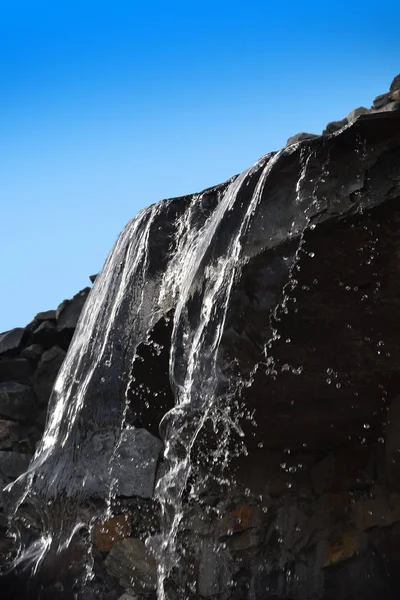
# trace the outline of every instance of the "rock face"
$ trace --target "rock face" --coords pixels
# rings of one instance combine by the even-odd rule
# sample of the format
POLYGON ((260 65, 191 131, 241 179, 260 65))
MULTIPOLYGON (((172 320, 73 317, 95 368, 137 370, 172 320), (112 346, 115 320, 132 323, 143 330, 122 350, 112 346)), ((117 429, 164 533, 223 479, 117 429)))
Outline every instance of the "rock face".
MULTIPOLYGON (((159 422, 175 401, 167 374, 171 340, 171 312, 161 317, 137 352, 138 359, 126 378, 127 407, 122 438, 113 455, 114 466, 110 469, 110 449, 116 441, 107 429, 119 390, 106 378, 99 388, 108 400, 109 414, 89 410, 84 415, 97 423, 100 444, 79 440, 89 455, 80 480, 113 478, 115 494, 106 520, 96 521, 92 533, 95 569, 94 588, 86 588, 78 598, 155 598, 157 562, 166 568, 164 586, 167 600, 218 598, 222 600, 397 600, 400 583, 400 452, 400 404, 399 400, 400 324, 400 117, 397 94, 400 87, 398 75, 387 94, 379 95, 371 109, 357 108, 341 121, 328 124, 323 136, 302 133, 289 139, 287 153, 277 157, 275 177, 271 177, 264 197, 266 209, 253 223, 243 243, 244 263, 233 284, 217 359, 219 381, 217 410, 206 416, 190 449, 191 473, 176 506, 166 503, 161 512, 154 494, 155 480, 166 482, 172 491, 179 486, 179 462, 172 478, 161 479, 168 469, 161 459, 163 446, 158 436, 159 422), (159 536, 171 510, 177 516, 173 533, 179 561, 161 562, 172 541, 159 536), (292 235, 291 231, 316 205, 309 226, 292 235), (307 174, 299 193, 298 181, 301 170, 307 174), (143 543, 147 538, 154 557, 143 543), (302 157, 309 156, 305 172, 302 157), (311 198, 311 206, 300 203, 311 198)), ((0 383, 0 480, 4 486, 24 470, 33 450, 20 445, 27 435, 37 437, 41 429, 38 409, 44 410, 88 291, 84 291, 54 310, 39 314, 27 328, 0 337, 0 370, 12 379, 0 383)), ((171 232, 180 215, 196 196, 166 202, 165 219, 152 230, 148 273, 156 278, 171 247, 171 232)), ((72 598, 50 554, 49 562, 44 564, 37 599, 46 588, 64 590, 54 597, 72 598)), ((219 203, 227 184, 205 191, 196 218, 200 226, 219 203)), ((75 566, 82 559, 72 542, 65 563, 75 566)), ((103 499, 101 485, 95 498, 88 497, 83 510, 89 511, 103 499)), ((167 455, 176 441, 177 455, 184 461, 186 449, 170 436, 167 455)), ((195 411, 185 414, 175 416, 185 434, 185 420, 198 418, 195 411)), ((256 184, 250 177, 243 203, 250 199, 256 184)), ((68 458, 78 449, 65 445, 63 452, 68 458)), ((20 591, 8 593, 10 599, 25 597, 20 591)), ((64 520, 49 509, 49 518, 64 520)), ((69 505, 61 493, 65 513, 69 505)), ((123 340, 124 322, 119 333, 123 340)))

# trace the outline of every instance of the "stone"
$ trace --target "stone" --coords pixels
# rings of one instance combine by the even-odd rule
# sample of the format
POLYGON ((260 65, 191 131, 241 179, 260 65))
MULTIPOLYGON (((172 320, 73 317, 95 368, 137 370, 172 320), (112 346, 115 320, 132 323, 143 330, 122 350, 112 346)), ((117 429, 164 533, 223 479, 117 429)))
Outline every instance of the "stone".
POLYGON ((137 596, 133 596, 130 594, 125 593, 119 597, 118 600, 137 600, 138 597, 137 596))
POLYGON ((105 565, 109 574, 118 579, 121 586, 129 592, 141 594, 152 592, 156 589, 157 577, 157 567, 154 559, 148 552, 144 544, 141 540, 134 538, 126 538, 116 542, 105 560, 105 565))
POLYGON ((0 416, 10 418, 15 420, 30 421, 34 420, 36 418, 37 410, 35 396, 31 387, 26 385, 14 382, 6 382, 0 384, 0 416))
POLYGON ((400 90, 400 75, 399 73, 393 80, 390 86, 390 92, 391 94, 396 91, 400 90))
POLYGON ((105 521, 98 522, 94 525, 93 534, 93 541, 97 548, 102 552, 109 552, 117 541, 129 537, 131 530, 131 525, 129 517, 126 513, 121 515, 114 516, 105 520, 105 521))
POLYGON ((355 120, 360 116, 366 114, 370 113, 370 109, 369 109, 365 107, 361 107, 354 109, 348 114, 347 119, 349 123, 355 120))
POLYGON ((385 94, 378 95, 374 100, 373 102, 373 106, 375 109, 379 109, 386 105, 389 101, 390 94, 389 93, 385 93, 385 94))
POLYGON ((0 419, 0 450, 8 450, 12 448, 14 444, 18 441, 19 437, 19 427, 16 422, 0 419))
POLYGON ((0 451, 0 472, 2 473, 3 477, 8 478, 13 480, 26 471, 32 457, 28 454, 24 454, 12 451, 0 451))
POLYGON ((21 383, 28 383, 30 382, 33 371, 31 363, 25 358, 6 358, 0 359, 0 382, 11 381, 15 381, 21 383))
POLYGON ((333 121, 327 124, 326 128, 324 129, 323 134, 330 134, 335 132, 341 129, 346 125, 348 124, 347 118, 337 121, 333 121))
POLYGON ((39 344, 34 344, 27 346, 21 353, 21 357, 31 360, 35 361, 39 359, 44 350, 44 348, 39 344))
POLYGON ((0 334, 0 355, 12 352, 16 352, 20 347, 23 337, 25 329, 21 328, 16 328, 9 331, 0 334))
POLYGON ((130 428, 125 430, 122 437, 122 441, 118 449, 116 464, 112 470, 112 476, 117 480, 116 489, 117 495, 126 497, 139 496, 143 498, 151 498, 153 495, 158 461, 163 448, 161 440, 151 434, 144 428, 130 428))
POLYGON ((44 352, 39 363, 33 378, 33 387, 40 406, 43 406, 47 404, 56 378, 67 352, 56 346, 44 352))
POLYGON ((394 100, 396 101, 389 102, 385 105, 383 106, 379 109, 374 112, 376 112, 380 113, 385 112, 392 112, 399 111, 400 109, 400 101, 398 100, 394 100))
POLYGON ((400 89, 397 89, 390 93, 390 100, 393 101, 399 101, 400 99, 400 89))
POLYGON ((57 329, 54 321, 46 320, 41 322, 39 326, 33 331, 30 337, 30 341, 34 344, 40 345, 47 349, 56 344, 57 336, 57 329))
POLYGON ((38 321, 56 320, 56 311, 54 310, 47 310, 49 311, 44 311, 40 312, 35 316, 35 320, 38 321))
POLYGON ((286 143, 286 146, 302 141, 308 139, 310 139, 318 137, 318 135, 310 133, 301 132, 289 137, 286 143))
POLYGON ((57 323, 57 327, 58 331, 73 330, 76 328, 80 314, 90 291, 90 287, 87 287, 74 296, 71 300, 64 300, 59 306, 56 311, 57 323))
POLYGON ((94 274, 96 275, 90 275, 89 278, 92 284, 95 283, 96 279, 98 276, 98 274, 94 274))

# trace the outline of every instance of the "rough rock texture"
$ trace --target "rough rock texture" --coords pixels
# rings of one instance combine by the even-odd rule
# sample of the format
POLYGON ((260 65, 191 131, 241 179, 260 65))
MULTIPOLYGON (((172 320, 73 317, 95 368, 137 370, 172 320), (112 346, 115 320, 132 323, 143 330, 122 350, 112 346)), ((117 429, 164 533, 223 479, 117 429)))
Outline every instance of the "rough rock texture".
MULTIPOLYGON (((229 475, 235 482, 224 490, 205 484, 194 499, 186 492, 180 542, 187 550, 172 572, 168 600, 216 598, 227 600, 397 600, 400 587, 400 373, 400 262, 400 115, 398 75, 388 93, 376 98, 372 109, 356 108, 344 120, 328 124, 325 135, 299 134, 289 139, 287 144, 301 143, 282 166, 285 176, 271 182, 270 198, 290 198, 297 181, 301 148, 315 149, 315 174, 320 174, 320 157, 329 152, 329 179, 318 183, 322 210, 298 247, 297 241, 278 240, 268 248, 259 243, 265 223, 260 219, 253 227, 246 246, 248 261, 235 284, 224 329, 218 364, 227 381, 238 374, 252 382, 242 388, 238 419, 246 441, 247 455, 236 451, 236 441, 232 443, 229 475), (362 172, 355 167, 362 152, 371 152, 362 172), (177 579, 185 583, 177 594, 177 579), (281 309, 271 312, 278 298, 281 309), (365 200, 369 210, 359 209, 365 200)), ((133 373, 154 399, 150 407, 130 389, 131 405, 126 415, 128 431, 119 449, 119 472, 115 471, 118 496, 108 520, 96 523, 93 530, 95 580, 81 598, 111 600, 154 597, 156 565, 143 542, 159 532, 160 510, 152 498, 157 469, 160 477, 164 466, 158 462, 163 445, 157 436, 159 421, 173 402, 167 371, 171 326, 167 319, 158 323, 150 337, 162 349, 156 356, 143 344, 133 373)), ((6 485, 24 469, 34 448, 24 445, 27 436, 36 443, 44 423, 37 416, 38 406, 45 410, 49 394, 78 320, 88 289, 53 310, 38 314, 29 326, 0 335, 0 373, 12 378, 0 384, 0 485, 6 485)), ((68 579, 83 559, 79 545, 72 545, 66 555, 45 563, 44 576, 31 598, 54 597, 69 599, 68 579)), ((220 434, 206 425, 197 442, 195 456, 211 479, 220 434)), ((27 597, 14 578, 1 597, 13 599, 27 597)), ((8 548, 4 522, 0 522, 0 554, 8 548)), ((165 241, 160 233, 155 243, 159 254, 165 241)), ((211 190, 207 202, 216 202, 211 190)), ((99 456, 98 470, 105 468, 99 456)))

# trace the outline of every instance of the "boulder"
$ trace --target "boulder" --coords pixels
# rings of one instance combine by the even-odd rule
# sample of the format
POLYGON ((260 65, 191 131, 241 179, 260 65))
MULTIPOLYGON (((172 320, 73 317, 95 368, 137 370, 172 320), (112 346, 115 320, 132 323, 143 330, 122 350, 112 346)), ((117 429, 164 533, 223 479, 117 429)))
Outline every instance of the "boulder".
POLYGON ((90 291, 90 287, 87 287, 74 296, 71 300, 64 300, 59 306, 56 311, 57 323, 57 327, 58 331, 71 330, 75 329, 81 312, 90 291))
POLYGON ((301 132, 289 137, 286 143, 286 146, 302 141, 307 139, 311 139, 319 136, 315 135, 317 134, 301 132))
POLYGON ((140 428, 130 428, 125 430, 122 437, 122 441, 118 449, 116 463, 112 470, 112 475, 116 480, 116 491, 117 495, 126 497, 139 496, 143 498, 151 498, 153 495, 158 462, 163 446, 161 440, 149 433, 146 429, 140 428))
POLYGON ((20 347, 25 330, 22 328, 16 328, 9 331, 0 334, 0 355, 12 352, 16 352, 20 347))
POLYGON ((56 311, 54 310, 47 310, 49 311, 44 311, 40 312, 35 316, 35 320, 38 321, 56 320, 56 311))
POLYGON ((36 372, 35 373, 33 379, 33 387, 37 397, 40 406, 45 406, 48 402, 52 389, 58 373, 67 352, 56 346, 43 353, 36 372))
POLYGON ((32 344, 39 345, 43 346, 45 348, 49 348, 56 344, 57 338, 57 329, 54 321, 48 320, 43 320, 37 328, 35 328, 30 337, 30 341, 32 344))
POLYGON ((354 109, 348 114, 347 119, 349 123, 355 120, 360 116, 366 114, 370 113, 370 109, 364 107, 360 107, 355 109, 354 109))
POLYGON ((0 416, 23 421, 31 421, 35 419, 37 411, 35 396, 31 387, 26 385, 15 382, 6 382, 4 383, 0 383, 0 416))
POLYGON ((39 359, 44 350, 44 348, 39 344, 32 344, 23 349, 21 353, 21 357, 26 358, 30 360, 35 361, 39 359))
POLYGON ((130 593, 146 594, 155 590, 157 581, 157 569, 155 561, 148 552, 144 544, 141 540, 134 538, 126 538, 115 543, 111 551, 106 558, 105 563, 108 573, 112 576, 118 579, 120 585, 130 593))
POLYGON ((29 383, 31 379, 33 373, 33 369, 31 363, 25 358, 4 358, 1 360, 0 358, 0 382, 11 381, 15 381, 21 383, 29 383))
POLYGON ((324 129, 323 134, 330 134, 340 130, 341 129, 346 125, 348 124, 348 122, 347 117, 343 119, 338 121, 333 121, 327 124, 326 128, 324 129))
POLYGON ((373 104, 373 108, 378 109, 379 109, 386 105, 389 101, 390 94, 388 92, 384 94, 379 95, 374 99, 373 104))
POLYGON ((397 89, 390 93, 390 100, 393 101, 399 101, 400 99, 400 89, 397 89))
POLYGON ((399 73, 393 80, 390 86, 390 92, 391 94, 396 91, 400 90, 400 75, 399 73))
POLYGON ((399 111, 400 109, 400 102, 399 100, 395 100, 389 102, 380 108, 375 111, 380 113, 384 112, 390 112, 399 111))

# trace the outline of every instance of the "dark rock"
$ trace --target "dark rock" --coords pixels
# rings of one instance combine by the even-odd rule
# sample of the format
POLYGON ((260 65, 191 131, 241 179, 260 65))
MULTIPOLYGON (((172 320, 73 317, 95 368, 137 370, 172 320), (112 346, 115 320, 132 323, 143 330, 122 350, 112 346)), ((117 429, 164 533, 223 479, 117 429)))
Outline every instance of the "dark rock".
POLYGON ((0 355, 4 354, 18 351, 22 341, 25 329, 21 328, 17 328, 0 334, 0 355))
POLYGON ((14 382, 0 383, 0 416, 23 421, 33 421, 37 412, 35 397, 32 388, 26 385, 14 382))
POLYGON ((44 311, 40 312, 35 316, 35 320, 38 321, 56 320, 56 311, 54 310, 47 310, 49 311, 44 311))
POLYGON ((370 113, 370 109, 364 107, 360 107, 353 110, 348 114, 347 119, 349 123, 355 120, 360 116, 366 114, 370 113))
POLYGON ((75 329, 81 312, 91 288, 85 288, 74 296, 72 300, 64 300, 59 306, 56 311, 57 321, 57 327, 58 331, 69 330, 73 330, 75 329))
POLYGON ((158 461, 163 447, 161 440, 152 435, 146 430, 142 428, 132 428, 124 431, 121 443, 118 449, 116 465, 112 471, 112 476, 117 480, 116 489, 117 495, 126 497, 139 496, 143 498, 150 498, 153 494, 158 461), (131 469, 134 463, 136 469, 131 469))
POLYGON ((388 104, 390 95, 389 93, 385 93, 380 95, 375 98, 373 102, 373 106, 375 109, 379 109, 388 104))
POLYGON ((24 358, 3 358, 3 360, 0 359, 0 382, 11 381, 15 381, 21 383, 29 383, 31 379, 33 372, 32 366, 28 360, 24 358))
POLYGON ((93 283, 95 282, 98 275, 99 274, 94 274, 96 275, 90 275, 89 278, 92 284, 93 283))
POLYGON ((148 552, 143 542, 138 539, 132 538, 127 538, 115 543, 111 551, 106 558, 105 563, 108 573, 112 576, 118 579, 121 586, 129 592, 144 594, 154 591, 156 587, 157 577, 157 570, 155 561, 148 552))
POLYGON ((338 121, 334 121, 327 124, 326 128, 323 130, 323 134, 330 134, 335 132, 341 129, 346 125, 348 124, 348 122, 347 117, 343 119, 338 121))
POLYGON ((31 459, 31 455, 10 451, 0 451, 0 471, 4 477, 13 480, 23 473, 27 468, 31 459))
POLYGON ((36 372, 35 373, 33 379, 33 387, 40 406, 45 406, 48 402, 54 383, 63 361, 66 355, 65 351, 56 346, 43 353, 36 372))
POLYGON ((30 337, 31 344, 40 345, 45 348, 49 348, 56 344, 57 338, 57 329, 54 321, 46 320, 41 322, 39 326, 35 328, 30 337))
POLYGON ((390 93, 400 90, 400 74, 393 79, 393 80, 390 86, 390 93))
POLYGON ((21 353, 21 357, 29 359, 33 361, 35 361, 39 359, 44 350, 44 349, 41 345, 37 344, 33 344, 31 345, 26 347, 21 353))
POLYGON ((10 450, 19 439, 19 433, 20 427, 14 422, 0 419, 0 450, 10 450))
POLYGON ((319 137, 315 134, 302 132, 294 135, 287 139, 286 146, 302 141, 308 139, 319 137))

